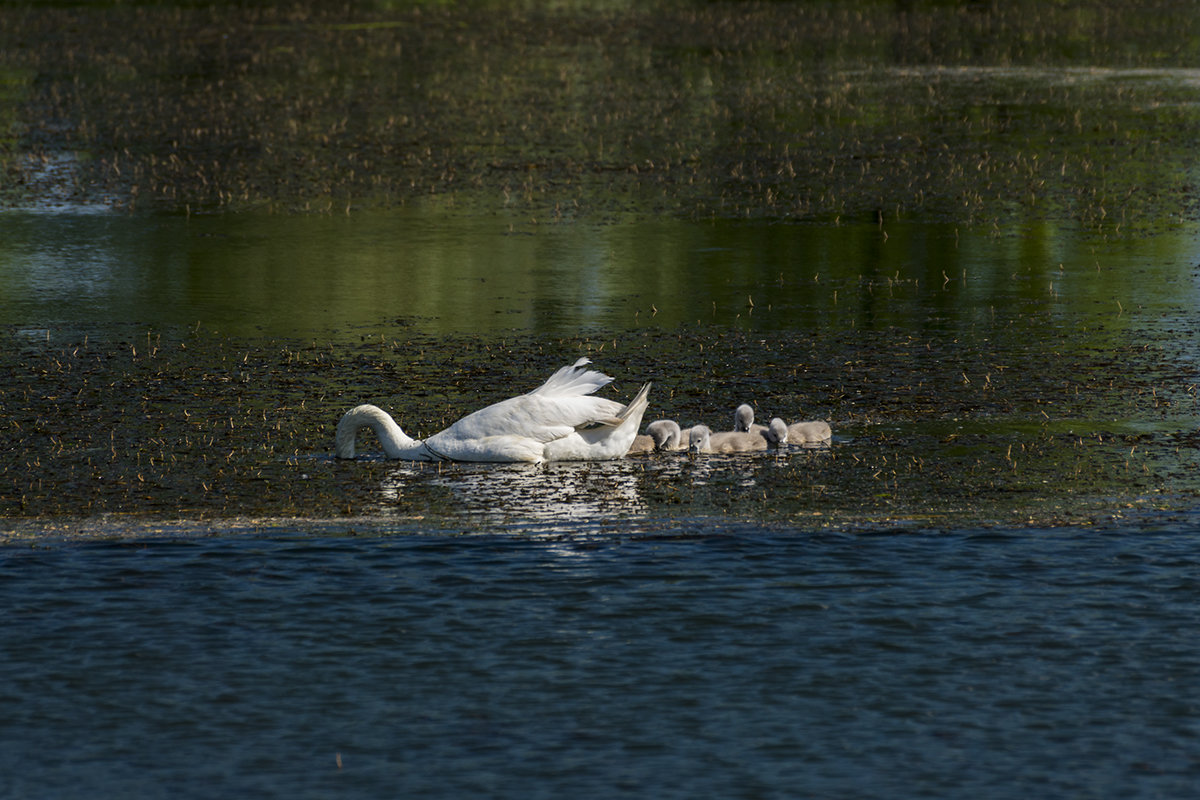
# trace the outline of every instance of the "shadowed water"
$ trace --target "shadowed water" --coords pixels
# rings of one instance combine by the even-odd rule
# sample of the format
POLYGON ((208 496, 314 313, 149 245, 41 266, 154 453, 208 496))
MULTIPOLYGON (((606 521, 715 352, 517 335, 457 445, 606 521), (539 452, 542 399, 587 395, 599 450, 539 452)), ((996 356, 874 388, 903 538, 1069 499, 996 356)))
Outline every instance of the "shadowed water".
POLYGON ((268 537, 77 543, 54 541, 0 550, 0 601, 7 611, 0 632, 0 792, 8 796, 210 797, 262 793, 287 796, 524 797, 892 797, 1187 796, 1200 778, 1200 739, 1193 688, 1200 679, 1200 646, 1196 637, 1197 541, 1181 528, 1125 530, 773 535, 735 523, 686 522, 643 533, 531 536, 318 537, 280 530, 268 537))

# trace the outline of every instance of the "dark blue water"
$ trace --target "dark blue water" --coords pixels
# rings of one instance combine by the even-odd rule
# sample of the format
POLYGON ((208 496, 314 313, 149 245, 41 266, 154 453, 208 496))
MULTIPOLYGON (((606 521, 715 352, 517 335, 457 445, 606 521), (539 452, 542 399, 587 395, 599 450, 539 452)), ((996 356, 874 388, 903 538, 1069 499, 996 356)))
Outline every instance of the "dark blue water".
POLYGON ((1160 530, 1150 521, 1134 532, 1088 530, 844 534, 688 525, 636 534, 318 536, 299 531, 260 536, 98 541, 16 541, 0 548, 0 796, 7 797, 819 797, 1190 797, 1200 784, 1200 536, 1177 521, 1160 530))

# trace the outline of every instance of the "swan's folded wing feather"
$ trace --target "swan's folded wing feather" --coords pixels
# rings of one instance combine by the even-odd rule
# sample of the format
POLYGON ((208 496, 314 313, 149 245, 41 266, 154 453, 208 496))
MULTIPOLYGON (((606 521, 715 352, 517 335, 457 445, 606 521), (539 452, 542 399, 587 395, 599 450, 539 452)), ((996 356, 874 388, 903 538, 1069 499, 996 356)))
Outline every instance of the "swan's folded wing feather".
POLYGON ((590 420, 576 427, 575 430, 588 430, 605 427, 610 428, 619 427, 624 421, 622 418, 613 416, 614 417, 608 417, 590 420))
POLYGON ((648 383, 628 406, 609 399, 590 396, 591 392, 612 380, 596 372, 583 369, 587 359, 582 359, 572 367, 561 370, 541 387, 533 392, 496 403, 465 416, 443 431, 426 439, 426 445, 444 457, 457 460, 534 460, 562 458, 594 458, 608 446, 613 452, 608 457, 620 457, 627 450, 645 409, 648 383), (614 430, 628 427, 628 438, 614 430), (598 444, 601 451, 592 450, 598 444))
POLYGON ((591 394, 611 382, 612 378, 597 371, 587 369, 586 365, 591 363, 589 358, 580 358, 575 364, 561 368, 539 387, 529 392, 526 396, 541 396, 551 398, 565 398, 578 397, 591 394))

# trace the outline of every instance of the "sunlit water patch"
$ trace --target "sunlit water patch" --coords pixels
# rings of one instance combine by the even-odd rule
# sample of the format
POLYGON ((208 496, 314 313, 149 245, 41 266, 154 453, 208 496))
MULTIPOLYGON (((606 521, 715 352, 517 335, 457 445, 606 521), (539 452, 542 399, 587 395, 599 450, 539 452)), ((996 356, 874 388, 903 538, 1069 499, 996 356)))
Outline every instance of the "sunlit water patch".
POLYGON ((401 500, 408 491, 447 493, 446 506, 457 510, 463 521, 476 520, 491 527, 505 523, 553 525, 559 529, 569 529, 582 523, 602 520, 612 525, 622 518, 638 519, 646 512, 636 473, 644 468, 636 460, 597 463, 577 462, 557 463, 541 466, 525 465, 460 464, 428 466, 403 466, 389 471, 379 486, 379 496, 383 509, 401 500))

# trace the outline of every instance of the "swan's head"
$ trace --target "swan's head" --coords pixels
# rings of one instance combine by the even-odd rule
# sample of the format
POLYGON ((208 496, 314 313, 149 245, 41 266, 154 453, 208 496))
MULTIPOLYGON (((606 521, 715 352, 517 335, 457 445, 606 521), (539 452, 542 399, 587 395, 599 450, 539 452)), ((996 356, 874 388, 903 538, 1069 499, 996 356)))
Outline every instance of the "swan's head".
POLYGON ((711 431, 706 425, 696 425, 690 429, 688 450, 690 455, 696 455, 709 449, 711 431))
POLYGON ((667 419, 652 421, 646 428, 647 434, 654 440, 655 449, 661 450, 672 445, 672 440, 677 443, 681 435, 681 430, 677 422, 667 419))
POLYGON ((734 431, 743 432, 750 432, 754 419, 754 412, 752 407, 748 404, 741 404, 736 409, 734 415, 734 431))
POLYGON ((780 418, 777 417, 772 419, 765 434, 767 441, 774 445, 779 446, 787 444, 788 434, 788 425, 780 418))

